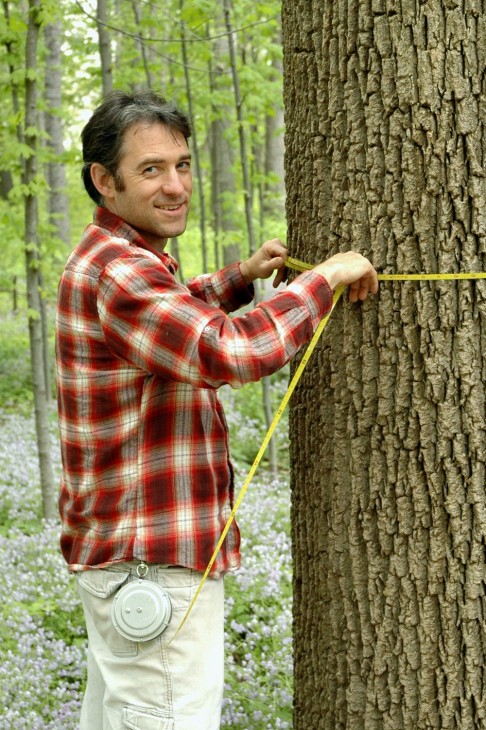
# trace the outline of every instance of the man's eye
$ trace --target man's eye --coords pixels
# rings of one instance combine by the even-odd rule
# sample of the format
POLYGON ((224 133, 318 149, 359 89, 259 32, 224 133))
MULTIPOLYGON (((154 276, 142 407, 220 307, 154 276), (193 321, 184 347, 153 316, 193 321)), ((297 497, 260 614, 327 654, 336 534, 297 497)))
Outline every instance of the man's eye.
POLYGON ((150 166, 144 169, 144 174, 154 174, 157 172, 157 168, 154 166, 150 166))
POLYGON ((191 164, 190 161, 181 161, 178 166, 179 169, 183 169, 184 170, 189 169, 191 168, 191 164))

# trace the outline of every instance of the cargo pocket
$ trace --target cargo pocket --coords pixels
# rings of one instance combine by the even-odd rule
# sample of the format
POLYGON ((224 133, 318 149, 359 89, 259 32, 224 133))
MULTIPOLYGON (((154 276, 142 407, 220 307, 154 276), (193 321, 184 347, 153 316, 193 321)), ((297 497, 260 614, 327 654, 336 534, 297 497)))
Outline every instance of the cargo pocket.
POLYGON ((96 569, 87 571, 79 572, 75 574, 79 585, 93 595, 100 598, 107 598, 113 594, 126 581, 131 572, 127 571, 119 571, 100 570, 96 569))
POLYGON ((138 644, 121 636, 114 626, 111 615, 111 609, 115 592, 126 582, 130 575, 130 570, 113 571, 102 569, 95 569, 75 573, 86 617, 87 623, 90 618, 97 631, 103 639, 109 649, 114 655, 122 657, 132 657, 138 654, 138 644))
POLYGON ((159 710, 135 706, 131 705, 123 708, 123 728, 131 730, 174 730, 174 720, 163 716, 159 710))

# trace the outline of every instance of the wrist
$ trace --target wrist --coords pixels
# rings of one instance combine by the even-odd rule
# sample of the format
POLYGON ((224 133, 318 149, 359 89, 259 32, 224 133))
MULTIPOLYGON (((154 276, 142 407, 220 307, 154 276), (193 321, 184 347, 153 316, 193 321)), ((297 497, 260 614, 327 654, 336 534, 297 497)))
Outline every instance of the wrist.
POLYGON ((247 261, 242 261, 244 262, 240 262, 240 271, 246 285, 248 286, 252 283, 254 279, 251 274, 250 268, 247 261))
POLYGON ((340 278, 338 272, 334 266, 326 263, 323 263, 313 268, 312 271, 322 276, 326 281, 331 289, 334 290, 340 283, 340 278))

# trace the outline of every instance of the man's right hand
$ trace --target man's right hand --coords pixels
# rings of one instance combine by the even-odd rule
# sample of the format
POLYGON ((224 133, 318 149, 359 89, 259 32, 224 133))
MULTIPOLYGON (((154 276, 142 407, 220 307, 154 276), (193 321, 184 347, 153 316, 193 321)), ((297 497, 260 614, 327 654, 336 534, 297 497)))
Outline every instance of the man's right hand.
POLYGON ((326 261, 314 267, 313 271, 320 274, 325 277, 328 283, 333 290, 341 285, 350 285, 350 293, 349 297, 351 302, 364 301, 370 293, 375 294, 378 290, 378 280, 376 271, 370 262, 360 254, 355 252, 350 251, 343 253, 339 253, 333 256, 326 261))

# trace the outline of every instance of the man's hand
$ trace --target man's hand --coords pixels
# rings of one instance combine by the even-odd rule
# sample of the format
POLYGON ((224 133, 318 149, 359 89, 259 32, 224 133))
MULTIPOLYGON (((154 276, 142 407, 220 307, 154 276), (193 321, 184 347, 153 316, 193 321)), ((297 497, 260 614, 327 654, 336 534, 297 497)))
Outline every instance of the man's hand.
POLYGON ((287 256, 287 249, 279 239, 272 239, 265 242, 257 252, 247 260, 240 263, 240 270, 247 286, 256 279, 266 279, 270 277, 275 270, 277 270, 277 274, 273 282, 273 287, 278 287, 286 277, 285 260, 287 256))
POLYGON ((350 293, 349 297, 351 302, 364 301, 370 293, 376 293, 378 290, 378 282, 377 273, 369 261, 360 254, 351 251, 349 252, 336 254, 326 261, 313 268, 313 271, 324 276, 333 290, 340 285, 350 285, 350 293))

